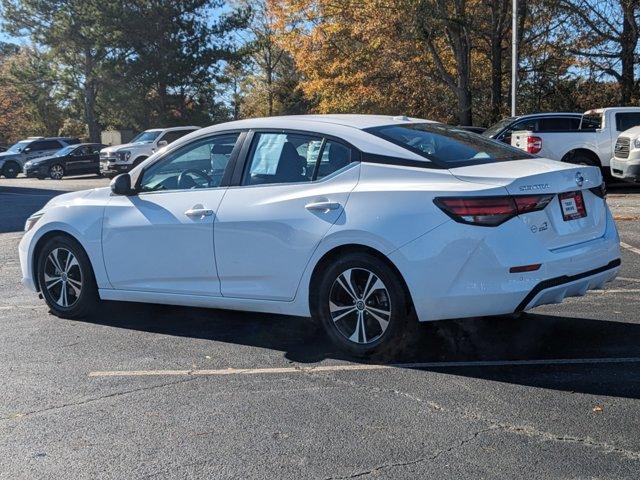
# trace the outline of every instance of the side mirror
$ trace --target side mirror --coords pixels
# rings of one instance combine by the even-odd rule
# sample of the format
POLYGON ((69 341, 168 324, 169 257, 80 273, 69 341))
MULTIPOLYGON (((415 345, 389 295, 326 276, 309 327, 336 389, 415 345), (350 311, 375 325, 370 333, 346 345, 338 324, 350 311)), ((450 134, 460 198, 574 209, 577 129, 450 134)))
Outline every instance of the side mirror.
POLYGON ((157 146, 159 149, 164 147, 168 145, 168 142, 165 140, 160 140, 157 144, 157 146))
POLYGON ((135 193, 131 186, 131 178, 128 173, 124 173, 117 176, 111 181, 110 186, 111 190, 114 195, 122 195, 127 196, 132 195, 135 193))
POLYGON ((24 154, 25 153, 29 153, 31 151, 31 147, 27 147, 23 149, 24 154))

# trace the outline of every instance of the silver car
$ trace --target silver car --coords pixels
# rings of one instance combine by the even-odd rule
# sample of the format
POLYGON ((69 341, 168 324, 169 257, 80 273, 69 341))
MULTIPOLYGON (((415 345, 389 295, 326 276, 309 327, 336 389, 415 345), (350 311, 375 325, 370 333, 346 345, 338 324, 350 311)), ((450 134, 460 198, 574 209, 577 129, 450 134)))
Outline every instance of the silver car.
POLYGON ((80 143, 79 139, 67 137, 35 137, 22 140, 11 146, 7 151, 0 153, 0 173, 6 178, 15 178, 22 170, 25 163, 30 160, 37 158, 51 155, 62 148, 69 145, 80 143))

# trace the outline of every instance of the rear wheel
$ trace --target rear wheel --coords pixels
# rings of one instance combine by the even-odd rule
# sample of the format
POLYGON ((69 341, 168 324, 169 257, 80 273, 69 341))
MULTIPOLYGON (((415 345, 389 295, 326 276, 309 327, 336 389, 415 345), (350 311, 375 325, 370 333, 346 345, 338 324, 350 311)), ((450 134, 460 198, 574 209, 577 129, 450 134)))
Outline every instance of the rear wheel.
POLYGON ((37 277, 41 292, 52 313, 63 318, 80 318, 85 316, 94 309, 99 300, 93 271, 88 256, 78 242, 66 236, 56 236, 49 240, 41 250, 37 259, 37 277))
POLYGON ((64 167, 59 164, 55 164, 50 167, 49 171, 49 175, 52 179, 57 180, 59 180, 63 178, 65 173, 64 171, 64 167))
POLYGON ((12 161, 9 161, 4 164, 2 171, 2 173, 5 177, 6 178, 11 179, 16 178, 20 171, 20 167, 16 162, 12 161))
POLYGON ((312 294, 312 308, 314 316, 318 319, 333 342, 354 356, 363 357, 382 354, 393 355, 404 347, 407 330, 407 322, 410 317, 410 302, 398 274, 380 259, 367 253, 350 253, 335 261, 325 269, 312 294))

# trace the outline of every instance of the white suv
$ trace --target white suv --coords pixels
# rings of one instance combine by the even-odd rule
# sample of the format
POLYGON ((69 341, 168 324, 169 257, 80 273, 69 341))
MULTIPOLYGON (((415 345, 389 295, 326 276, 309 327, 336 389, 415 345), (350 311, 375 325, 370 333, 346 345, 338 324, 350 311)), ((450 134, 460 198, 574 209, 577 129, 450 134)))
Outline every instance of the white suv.
POLYGON ((129 143, 104 148, 100 152, 101 171, 105 174, 109 174, 120 173, 128 171, 139 164, 158 150, 178 139, 201 128, 197 126, 185 126, 181 127, 150 129, 142 132, 129 143))

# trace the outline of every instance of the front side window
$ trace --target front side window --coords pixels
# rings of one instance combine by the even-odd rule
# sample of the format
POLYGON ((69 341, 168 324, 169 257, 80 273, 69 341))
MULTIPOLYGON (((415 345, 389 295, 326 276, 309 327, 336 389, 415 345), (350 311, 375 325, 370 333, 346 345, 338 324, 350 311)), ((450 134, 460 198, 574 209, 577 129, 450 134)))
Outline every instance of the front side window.
POLYGON ((315 166, 319 155, 322 142, 322 138, 308 135, 287 133, 257 133, 254 138, 249 156, 249 166, 244 175, 243 185, 250 185, 305 182, 312 180, 315 166))
POLYGON ((144 171, 139 188, 141 192, 208 188, 212 188, 220 186, 223 177, 239 135, 237 132, 198 140, 188 144, 171 153, 144 171))
POLYGON ((31 142, 32 141, 21 141, 11 146, 7 151, 7 152, 12 153, 19 153, 25 149, 31 142))
POLYGON ((159 141, 166 141, 168 145, 169 144, 193 131, 194 130, 180 130, 176 131, 172 131, 168 132, 159 139, 159 141))
POLYGON ((528 158, 533 158, 523 151, 454 127, 436 123, 426 123, 422 124, 409 124, 391 125, 366 129, 366 131, 407 149, 424 157, 445 168, 513 160, 528 158))

